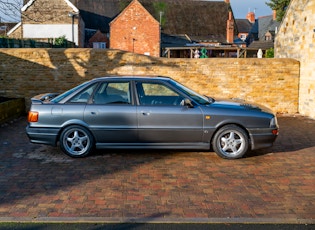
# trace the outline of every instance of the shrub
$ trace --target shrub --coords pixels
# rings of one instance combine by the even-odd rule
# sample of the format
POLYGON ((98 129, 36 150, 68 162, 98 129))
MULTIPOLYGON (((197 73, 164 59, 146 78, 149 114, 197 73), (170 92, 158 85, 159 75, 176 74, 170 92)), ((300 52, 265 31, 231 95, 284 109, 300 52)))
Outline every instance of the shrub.
POLYGON ((60 46, 65 46, 67 44, 67 40, 65 36, 66 35, 59 37, 55 39, 55 45, 60 46))
POLYGON ((265 54, 266 58, 274 58, 274 48, 268 48, 270 49, 266 50, 266 56, 265 54))

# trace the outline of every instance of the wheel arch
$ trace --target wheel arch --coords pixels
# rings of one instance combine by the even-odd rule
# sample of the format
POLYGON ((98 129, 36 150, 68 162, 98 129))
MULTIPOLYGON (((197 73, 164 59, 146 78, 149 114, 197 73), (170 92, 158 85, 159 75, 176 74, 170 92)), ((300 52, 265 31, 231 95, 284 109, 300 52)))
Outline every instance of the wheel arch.
POLYGON ((85 122, 81 120, 77 119, 72 119, 74 120, 69 120, 62 124, 62 125, 58 133, 56 141, 57 143, 59 142, 61 133, 67 128, 71 126, 80 126, 88 130, 91 135, 92 136, 94 141, 95 141, 95 137, 93 133, 90 130, 89 125, 85 122))
POLYGON ((212 135, 210 141, 210 148, 213 148, 212 144, 213 142, 213 140, 217 132, 223 127, 231 125, 234 125, 244 130, 245 131, 250 144, 250 149, 252 145, 252 141, 251 136, 249 132, 245 127, 245 126, 238 122, 232 121, 227 121, 229 122, 224 122, 220 123, 216 126, 215 130, 212 135))

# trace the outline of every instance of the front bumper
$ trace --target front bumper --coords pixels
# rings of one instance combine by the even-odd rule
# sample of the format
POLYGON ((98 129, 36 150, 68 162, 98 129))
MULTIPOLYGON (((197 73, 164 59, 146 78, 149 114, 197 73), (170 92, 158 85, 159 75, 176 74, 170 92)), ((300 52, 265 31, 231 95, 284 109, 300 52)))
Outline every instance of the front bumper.
POLYGON ((271 147, 275 141, 278 135, 279 134, 274 134, 276 129, 278 132, 278 128, 269 128, 265 129, 250 129, 249 132, 250 137, 251 141, 251 150, 259 149, 264 148, 271 147))
POLYGON ((59 132, 60 129, 50 128, 46 128, 30 127, 29 124, 26 128, 26 133, 28 137, 32 143, 45 144, 56 146, 59 132))

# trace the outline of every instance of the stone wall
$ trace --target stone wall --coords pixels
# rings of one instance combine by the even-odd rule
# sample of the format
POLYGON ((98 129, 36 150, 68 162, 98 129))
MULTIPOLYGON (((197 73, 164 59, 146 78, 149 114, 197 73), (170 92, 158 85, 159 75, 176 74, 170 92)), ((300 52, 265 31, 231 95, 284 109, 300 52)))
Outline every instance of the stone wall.
POLYGON ((280 27, 275 43, 275 56, 278 58, 293 58, 300 61, 300 77, 299 108, 299 112, 303 115, 315 118, 315 73, 314 69, 315 63, 315 27, 314 23, 315 19, 315 0, 292 0, 288 9, 285 17, 280 27))
POLYGON ((69 12, 73 12, 73 9, 63 0, 43 0, 39 1, 34 1, 24 9, 22 7, 22 22, 18 28, 7 35, 11 38, 24 39, 30 39, 47 42, 52 39, 55 39, 60 37, 65 36, 68 41, 74 40, 76 44, 81 47, 84 47, 84 23, 80 16, 69 17, 69 12), (72 29, 74 34, 72 36, 72 29))
POLYGON ((53 0, 55 1, 47 0, 42 0, 40 1, 34 1, 23 13, 23 24, 62 24, 66 23, 71 24, 72 18, 68 16, 69 12, 73 12, 70 6, 63 0, 53 0))
POLYGON ((13 99, 2 101, 0 96, 0 124, 11 120, 25 114, 25 102, 23 98, 13 99))
POLYGON ((35 95, 50 92, 62 92, 82 82, 99 76, 112 75, 157 75, 170 76, 200 93, 215 97, 239 98, 266 105, 276 112, 293 114, 298 112, 299 83, 299 62, 292 59, 237 59, 227 58, 191 59, 174 59, 158 58, 115 50, 81 49, 0 49, 0 96, 16 98, 25 98, 27 109, 29 106, 30 98, 35 95))

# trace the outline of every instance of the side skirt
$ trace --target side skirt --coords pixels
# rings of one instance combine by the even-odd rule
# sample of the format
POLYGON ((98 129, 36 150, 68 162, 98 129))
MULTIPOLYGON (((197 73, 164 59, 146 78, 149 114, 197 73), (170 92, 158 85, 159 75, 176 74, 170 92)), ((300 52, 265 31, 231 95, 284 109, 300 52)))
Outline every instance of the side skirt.
POLYGON ((210 150, 210 143, 97 143, 96 146, 97 149, 193 149, 206 150, 210 150))

